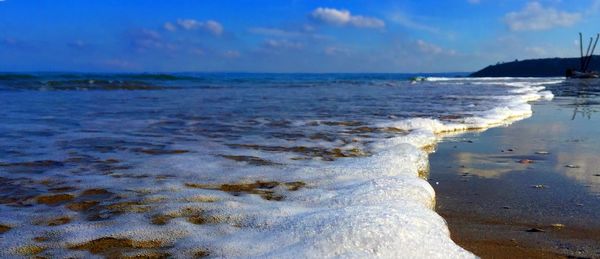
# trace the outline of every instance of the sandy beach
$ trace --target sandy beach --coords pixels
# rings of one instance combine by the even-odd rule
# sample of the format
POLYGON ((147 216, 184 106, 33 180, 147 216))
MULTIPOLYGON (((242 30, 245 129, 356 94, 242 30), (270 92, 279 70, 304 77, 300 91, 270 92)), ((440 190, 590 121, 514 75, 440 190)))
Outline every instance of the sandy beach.
POLYGON ((562 1, 502 1, 472 0, 450 1, 301 1, 87 0, 0 0, 0 258, 395 258, 438 259, 515 258, 600 258, 600 35, 600 0, 562 1))
POLYGON ((552 91, 558 96, 552 101, 546 101, 533 104, 534 116, 508 126, 495 128, 479 133, 470 133, 447 139, 438 145, 437 151, 430 156, 431 169, 430 182, 437 192, 437 212, 445 218, 449 226, 453 241, 482 258, 600 258, 600 223, 597 218, 600 207, 600 169, 598 157, 600 138, 600 117, 596 114, 597 102, 595 90, 575 85, 584 91, 576 92, 559 88, 552 91))

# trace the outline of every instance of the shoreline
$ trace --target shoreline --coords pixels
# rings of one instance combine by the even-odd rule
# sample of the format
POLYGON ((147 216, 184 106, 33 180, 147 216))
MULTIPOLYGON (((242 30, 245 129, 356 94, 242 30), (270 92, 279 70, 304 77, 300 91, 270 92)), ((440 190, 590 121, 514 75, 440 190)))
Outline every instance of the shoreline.
POLYGON ((507 127, 496 127, 483 132, 469 132, 453 137, 445 138, 438 144, 436 152, 430 155, 430 182, 437 194, 436 210, 447 222, 452 238, 457 244, 483 258, 536 257, 552 258, 577 257, 600 257, 600 223, 596 222, 593 212, 600 208, 600 178, 590 165, 596 150, 593 144, 600 141, 600 132, 594 130, 595 117, 573 122, 570 115, 574 98, 560 98, 556 101, 533 103, 534 116, 517 122, 507 127))
MULTIPOLYGON (((130 243, 159 241, 151 247, 164 255, 189 256, 198 252, 219 257, 233 254, 283 256, 299 252, 308 256, 332 256, 361 254, 365 256, 469 258, 474 256, 453 242, 446 221, 435 210, 434 188, 420 175, 427 168, 429 147, 462 131, 490 127, 531 116, 531 106, 526 102, 553 97, 542 85, 555 81, 541 80, 507 79, 491 82, 446 78, 438 79, 445 88, 439 93, 443 98, 433 99, 430 93, 438 90, 436 83, 405 87, 375 86, 377 90, 390 92, 363 99, 370 105, 377 105, 379 99, 386 101, 396 95, 396 103, 402 103, 406 96, 417 99, 431 117, 420 117, 421 109, 399 106, 397 112, 408 115, 377 120, 367 111, 370 123, 355 122, 356 115, 325 121, 293 117, 297 109, 278 111, 290 116, 283 123, 272 119, 271 106, 264 106, 262 95, 253 95, 254 89, 232 87, 225 90, 250 98, 256 106, 249 105, 265 118, 257 120, 255 112, 228 117, 231 121, 218 122, 216 128, 199 123, 197 114, 180 115, 176 107, 195 107, 196 98, 184 98, 174 104, 165 100, 163 118, 178 118, 150 122, 138 121, 124 132, 128 136, 115 140, 110 132, 98 131, 105 139, 78 136, 68 145, 87 157, 74 153, 60 160, 15 161, 3 164, 6 168, 31 174, 42 171, 47 179, 53 179, 54 174, 73 169, 72 177, 48 186, 39 184, 53 183, 46 180, 33 183, 33 188, 14 181, 6 183, 33 194, 16 201, 34 205, 14 211, 4 211, 8 231, 2 235, 12 242, 1 253, 11 255, 23 252, 23 244, 34 246, 41 255, 62 255, 79 254, 83 248, 120 242, 123 248, 114 253, 129 253, 138 248, 130 243), (148 132, 155 136, 171 136, 163 140, 173 144, 147 142, 148 132), (49 206, 56 219, 38 214, 39 210, 49 206), (467 86, 481 91, 478 96, 465 95, 467 86), (90 174, 77 174, 89 164, 93 167, 90 174), (189 132, 211 132, 190 139, 189 132), (61 231, 55 236, 45 236, 46 230, 61 231), (246 136, 248 130, 259 132, 270 129, 262 134, 246 136), (299 126, 306 127, 299 137, 295 129, 299 126), (368 146, 371 152, 362 153, 360 148, 368 146), (207 148, 197 145, 198 141, 209 144, 207 148), (70 218, 58 218, 65 211, 70 218), (211 236, 215 228, 224 231, 211 236), (342 137, 328 140, 330 135, 342 137), (73 232, 73 224, 81 228, 73 232)), ((232 100, 206 110, 222 116, 220 110, 237 109, 238 103, 232 100)), ((109 115, 101 118, 75 117, 82 121, 90 120, 101 126, 116 119, 109 115)), ((143 92, 130 92, 140 99, 140 108, 155 102, 143 92)), ((167 92, 166 96, 203 94, 213 90, 195 89, 187 92, 167 92)), ((322 94, 323 89, 309 87, 302 90, 305 95, 322 94)), ((119 103, 113 108, 128 115, 133 108, 119 103)), ((110 93, 100 103, 113 104, 110 93)), ((360 97, 364 89, 358 86, 354 90, 360 97)), ((48 145, 62 152, 63 146, 48 145)), ((338 85, 346 91, 353 90, 345 85, 338 85)), ((80 130, 99 130, 89 126, 80 130)), ((340 102, 332 99, 331 108, 340 102)), ((57 114, 71 117, 59 110, 57 114)), ((283 89, 273 88, 279 94, 283 89)))

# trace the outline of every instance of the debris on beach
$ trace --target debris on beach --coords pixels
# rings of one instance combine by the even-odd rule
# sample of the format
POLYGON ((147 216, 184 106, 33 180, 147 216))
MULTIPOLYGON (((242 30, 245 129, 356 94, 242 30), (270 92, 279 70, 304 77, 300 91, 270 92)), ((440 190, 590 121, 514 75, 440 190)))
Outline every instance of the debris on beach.
POLYGON ((543 189, 548 188, 548 186, 543 184, 539 184, 537 185, 533 185, 530 187, 538 189, 543 189))
POLYGON ((542 155, 549 155, 550 153, 551 152, 543 151, 539 151, 535 152, 535 154, 542 155))
POLYGON ((7 232, 12 229, 12 227, 5 225, 0 224, 0 234, 2 234, 6 232, 7 232))
POLYGON ((594 176, 600 177, 600 174, 594 174, 594 176))
POLYGON ((18 254, 24 256, 31 256, 39 254, 43 252, 48 248, 46 247, 45 247, 34 245, 26 245, 18 247, 17 247, 15 251, 18 254))
POLYGON ((564 228, 565 226, 564 224, 556 223, 550 225, 553 227, 556 228, 564 228))
POLYGON ((541 232, 545 232, 545 230, 538 228, 531 228, 527 230, 526 231, 526 232, 535 233, 541 232))
POLYGON ((74 196, 70 194, 57 194, 55 195, 43 195, 36 198, 36 200, 39 204, 43 204, 47 205, 52 206, 66 202, 71 200, 74 199, 74 196))
MULTIPOLYGON (((123 238, 107 237, 100 238, 83 243, 71 245, 68 249, 75 250, 85 250, 95 255, 100 255, 112 258, 122 258, 125 254, 142 250, 158 249, 166 246, 162 241, 154 240, 136 240, 123 238)), ((152 258, 165 258, 169 256, 165 254, 159 254, 161 255, 152 258)), ((140 258, 149 258, 150 255, 145 254, 140 258)))
POLYGON ((579 168, 580 168, 580 166, 571 164, 567 164, 569 165, 564 166, 568 168, 574 168, 572 169, 579 168))
POLYGON ((534 163, 534 160, 528 159, 524 159, 517 161, 522 164, 530 164, 534 163))

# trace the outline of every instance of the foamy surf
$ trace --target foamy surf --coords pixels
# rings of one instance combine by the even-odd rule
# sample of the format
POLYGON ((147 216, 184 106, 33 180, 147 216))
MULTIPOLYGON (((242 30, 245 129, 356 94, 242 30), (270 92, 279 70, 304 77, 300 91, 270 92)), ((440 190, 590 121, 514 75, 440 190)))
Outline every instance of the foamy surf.
MULTIPOLYGON (((81 159, 102 172, 90 174, 84 171, 67 174, 58 168, 41 175, 28 176, 33 183, 46 181, 55 194, 40 194, 21 202, 30 207, 2 206, 0 223, 10 229, 2 234, 0 256, 50 255, 57 257, 122 256, 146 255, 182 257, 201 256, 278 258, 282 257, 419 258, 471 258, 475 256, 455 244, 451 239, 445 221, 434 212, 435 192, 424 177, 428 168, 428 147, 435 145, 444 135, 493 127, 531 116, 531 101, 553 98, 543 86, 548 80, 516 79, 439 79, 429 79, 444 88, 443 81, 467 85, 494 85, 493 94, 463 98, 468 92, 458 88, 451 94, 440 90, 444 98, 457 99, 464 103, 452 108, 451 112, 441 111, 438 117, 387 118, 381 117, 366 124, 352 121, 332 121, 312 119, 289 121, 274 120, 270 117, 253 119, 249 125, 272 125, 292 130, 265 138, 260 135, 210 136, 189 140, 193 135, 186 131, 175 140, 148 132, 145 125, 158 125, 162 128, 177 130, 201 123, 200 119, 186 119, 184 124, 145 119, 128 122, 136 141, 117 141, 105 138, 113 135, 97 131, 82 133, 93 140, 93 146, 86 142, 66 142, 71 136, 64 132, 65 144, 71 151, 92 149, 102 162, 81 159), (107 155, 123 149, 134 150, 135 154, 118 161, 107 155), (305 139, 296 139, 293 129, 315 132, 305 139), (157 138, 163 141, 149 148, 143 143, 157 138), (329 140, 332 131, 345 138, 329 140), (235 139, 233 144, 221 140, 235 139)), ((90 123, 101 129, 115 121, 101 119, 90 123)), ((10 184, 29 186, 12 177, 10 184)), ((426 107, 434 112, 445 107, 426 107)), ((342 105, 346 100, 342 98, 333 102, 342 105)), ((122 139, 129 139, 130 135, 117 135, 122 139)))

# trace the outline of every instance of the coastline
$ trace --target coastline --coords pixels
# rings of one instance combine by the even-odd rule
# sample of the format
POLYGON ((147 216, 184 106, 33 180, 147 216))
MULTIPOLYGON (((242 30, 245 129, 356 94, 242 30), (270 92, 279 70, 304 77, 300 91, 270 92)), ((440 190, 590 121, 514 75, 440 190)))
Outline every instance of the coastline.
MULTIPOLYGON (((377 85, 376 89, 391 93, 378 95, 384 100, 397 95, 394 104, 401 103, 406 93, 422 94, 421 103, 434 103, 433 107, 423 106, 429 117, 416 116, 423 110, 417 109, 406 118, 388 117, 364 125, 343 117, 328 121, 289 118, 284 124, 262 119, 256 120, 256 113, 244 114, 229 123, 235 128, 197 127, 207 118, 169 112, 161 113, 166 120, 138 121, 116 141, 112 138, 78 137, 67 148, 83 152, 91 161, 74 152, 61 159, 6 163, 5 168, 33 173, 44 170, 43 184, 65 169, 79 170, 88 163, 99 163, 98 175, 76 174, 51 186, 34 186, 33 194, 15 200, 32 206, 3 213, 7 230, 2 236, 11 242, 2 244, 6 255, 24 254, 24 244, 36 247, 35 254, 54 256, 99 252, 88 248, 120 242, 123 248, 110 252, 141 255, 148 252, 128 243, 148 245, 155 251, 167 255, 189 256, 198 253, 220 256, 236 255, 278 257, 301 253, 309 257, 349 255, 403 257, 470 258, 474 255, 452 242, 446 221, 435 212, 435 195, 432 187, 422 175, 427 169, 429 149, 441 140, 462 132, 498 126, 531 116, 530 102, 553 97, 543 86, 556 81, 529 79, 471 79, 437 78, 444 87, 440 98, 429 99, 437 83, 405 86, 390 88, 388 84, 377 85), (325 142, 322 136, 310 139, 322 148, 309 153, 306 140, 291 143, 260 141, 260 135, 243 141, 236 138, 237 129, 270 129, 281 137, 296 140, 298 135, 283 134, 299 126, 309 132, 330 133, 334 128, 345 136, 349 133, 361 137, 344 143, 342 147, 332 146, 337 140, 325 142), (186 130, 227 133, 228 146, 215 144, 208 150, 196 144, 205 138, 191 139, 186 130), (360 138, 373 138, 366 142, 372 155, 365 156, 360 152, 360 138), (162 136, 173 145, 149 142, 148 133, 154 133, 152 137, 162 136), (53 219, 37 212, 45 209, 51 206, 53 219), (472 96, 467 89, 477 89, 480 95, 472 96), (319 159, 295 159, 302 154, 319 159), (57 191, 52 197, 45 196, 44 191, 57 191), (60 234, 45 236, 50 229, 60 234), (226 174, 219 173, 225 168, 231 170, 226 174), (58 218, 66 213, 69 218, 58 218)), ((138 107, 154 106, 153 92, 128 92, 141 100, 138 107)), ((227 88, 219 91, 230 91, 263 101, 251 88, 227 88)), ((168 105, 196 107, 197 98, 181 98, 175 103, 164 101, 168 105)), ((262 117, 271 118, 270 108, 259 104, 253 108, 264 112, 262 117)), ((114 121, 114 116, 101 116, 92 126, 114 121)), ((94 130, 95 135, 115 137, 111 133, 83 127, 85 131, 94 130)), ((132 107, 118 105, 112 107, 130 115, 132 107)), ((323 91, 303 87, 304 97, 323 91)), ((200 88, 182 92, 193 94, 213 91, 200 88)), ((221 108, 236 108, 240 104, 226 101, 221 108)), ((22 183, 11 181, 17 190, 27 190, 22 183)), ((102 92, 109 104, 113 102, 112 93, 102 92)), ((179 91, 164 91, 162 95, 179 96, 179 91)), ((346 91, 353 90, 345 85, 337 85, 346 91)), ((208 135, 209 139, 219 139, 220 135, 208 135)), ((69 115, 57 110, 58 117, 69 115)), ((279 93, 285 89, 268 88, 279 93)))
POLYGON ((481 133, 467 133, 445 139, 438 144, 437 151, 430 156, 430 182, 437 192, 437 212, 447 221, 453 241, 482 258, 526 257, 599 257, 600 225, 593 217, 600 207, 600 178, 595 169, 593 156, 599 151, 593 146, 600 141, 600 131, 596 130, 599 120, 593 116, 593 103, 573 106, 581 101, 575 97, 560 97, 550 102, 545 101, 533 103, 534 116, 505 127, 493 128, 481 133), (592 112, 585 113, 586 107, 592 112))

